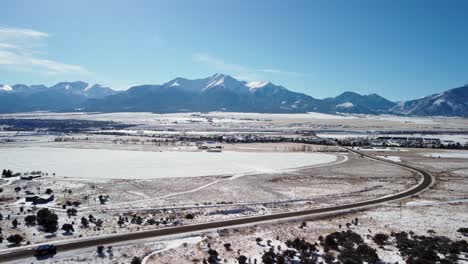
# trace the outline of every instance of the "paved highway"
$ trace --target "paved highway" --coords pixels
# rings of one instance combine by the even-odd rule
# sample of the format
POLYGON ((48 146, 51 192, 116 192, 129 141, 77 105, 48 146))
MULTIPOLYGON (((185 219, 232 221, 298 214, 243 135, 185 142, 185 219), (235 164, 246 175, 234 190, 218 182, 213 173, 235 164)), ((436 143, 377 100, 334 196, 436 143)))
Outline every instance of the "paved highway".
MULTIPOLYGON (((419 183, 415 186, 409 189, 399 193, 375 199, 353 203, 313 209, 289 212, 258 216, 241 218, 205 223, 181 226, 152 230, 90 237, 51 242, 57 246, 58 253, 65 251, 95 246, 134 240, 193 232, 203 231, 213 229, 225 228, 243 225, 254 224, 267 221, 282 220, 290 218, 319 215, 329 213, 336 213, 348 210, 356 209, 360 209, 413 196, 425 190, 430 187, 434 180, 432 176, 424 170, 410 165, 391 161, 374 157, 350 148, 344 148, 348 151, 367 158, 399 166, 419 173, 422 177, 419 183)), ((39 244, 5 250, 0 251, 0 263, 34 256, 34 250, 39 244)))

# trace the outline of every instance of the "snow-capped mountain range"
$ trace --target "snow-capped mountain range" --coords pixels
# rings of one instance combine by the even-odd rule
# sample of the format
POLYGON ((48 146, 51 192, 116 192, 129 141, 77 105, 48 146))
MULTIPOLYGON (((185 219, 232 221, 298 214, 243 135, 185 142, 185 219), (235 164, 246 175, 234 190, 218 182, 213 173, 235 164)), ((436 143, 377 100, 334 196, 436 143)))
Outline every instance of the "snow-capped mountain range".
POLYGON ((160 85, 142 85, 132 87, 125 91, 115 91, 108 87, 104 87, 98 84, 89 84, 81 81, 73 82, 60 82, 53 86, 16 84, 16 85, 0 85, 0 112, 49 111, 97 111, 108 112, 131 111, 145 111, 165 113, 172 112, 215 111, 286 113, 320 112, 327 113, 391 114, 412 115, 423 115, 468 116, 468 86, 452 89, 440 94, 432 95, 419 99, 396 103, 388 100, 376 94, 362 95, 352 92, 347 92, 335 97, 322 99, 317 99, 305 94, 291 91, 281 86, 265 81, 244 82, 223 74, 216 74, 206 78, 190 80, 183 78, 177 78, 160 85))
POLYGON ((98 84, 91 85, 85 82, 77 81, 75 82, 61 82, 51 87, 47 87, 43 85, 33 85, 29 86, 22 84, 17 84, 12 86, 8 85, 0 85, 0 92, 13 94, 20 95, 28 95, 43 92, 48 92, 53 91, 59 93, 65 93, 77 95, 89 98, 102 98, 106 96, 112 95, 117 93, 117 92, 108 87, 104 87, 98 84))

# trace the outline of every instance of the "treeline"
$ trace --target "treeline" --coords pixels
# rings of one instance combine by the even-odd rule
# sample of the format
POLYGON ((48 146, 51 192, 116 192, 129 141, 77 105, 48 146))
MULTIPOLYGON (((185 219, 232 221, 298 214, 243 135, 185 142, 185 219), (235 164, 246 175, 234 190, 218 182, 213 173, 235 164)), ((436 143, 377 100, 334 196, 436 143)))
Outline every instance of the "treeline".
MULTIPOLYGON (((411 148, 422 148, 441 149, 468 150, 468 144, 463 145, 457 142, 446 144, 439 144, 419 142, 411 141, 406 142, 400 142, 398 147, 411 148)), ((340 145, 344 146, 357 147, 369 147, 374 145, 368 140, 366 139, 356 139, 352 140, 348 139, 336 139, 335 141, 340 145)), ((395 147, 395 145, 382 142, 381 147, 395 147)))
POLYGON ((55 132, 80 132, 85 131, 91 129, 121 129, 129 127, 130 125, 123 124, 111 121, 99 121, 87 120, 65 119, 60 120, 52 119, 23 119, 7 118, 5 119, 0 119, 0 126, 3 126, 3 131, 35 131, 38 129, 50 131, 55 132))
POLYGON ((15 177, 21 175, 20 173, 14 173, 12 170, 8 169, 3 169, 2 174, 2 178, 6 178, 15 177))
POLYGON ((172 143, 183 144, 183 142, 190 142, 194 143, 203 142, 212 142, 232 144, 237 143, 297 143, 321 145, 334 145, 334 142, 327 140, 314 137, 295 137, 273 136, 245 135, 241 136, 211 135, 186 135, 182 136, 178 135, 177 136, 167 137, 157 137, 155 136, 151 139, 127 138, 116 138, 94 137, 57 137, 53 140, 56 142, 78 142, 82 141, 87 142, 108 142, 116 144, 147 144, 145 143, 154 144, 170 144, 172 143))

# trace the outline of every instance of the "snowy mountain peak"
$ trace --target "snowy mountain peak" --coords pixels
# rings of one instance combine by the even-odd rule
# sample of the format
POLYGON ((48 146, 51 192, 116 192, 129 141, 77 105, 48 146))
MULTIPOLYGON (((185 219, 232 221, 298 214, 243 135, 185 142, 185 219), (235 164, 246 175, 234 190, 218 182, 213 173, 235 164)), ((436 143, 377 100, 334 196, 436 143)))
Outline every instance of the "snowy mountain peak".
POLYGON ((209 78, 210 80, 221 79, 227 76, 224 74, 218 73, 216 73, 210 77, 209 78))
POLYGON ((60 82, 50 88, 55 89, 64 90, 75 91, 82 91, 89 86, 89 84, 85 82, 80 81, 77 81, 73 82, 60 82))
POLYGON ((216 88, 221 88, 239 92, 246 92, 248 91, 248 87, 246 87, 245 82, 241 81, 238 80, 228 75, 220 74, 216 74, 208 78, 205 87, 201 90, 204 91, 210 90, 216 88))

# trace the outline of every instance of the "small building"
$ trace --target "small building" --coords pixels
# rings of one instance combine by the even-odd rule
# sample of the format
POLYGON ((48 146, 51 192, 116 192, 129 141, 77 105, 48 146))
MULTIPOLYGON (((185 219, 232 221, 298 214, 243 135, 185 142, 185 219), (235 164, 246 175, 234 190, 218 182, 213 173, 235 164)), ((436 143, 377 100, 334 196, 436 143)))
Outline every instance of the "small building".
POLYGON ((41 177, 41 175, 36 175, 38 174, 34 175, 30 174, 28 175, 24 175, 20 176, 20 179, 23 180, 32 180, 32 179, 41 177))
POLYGON ((26 202, 32 202, 36 201, 39 197, 36 195, 27 195, 25 199, 26 202))
POLYGON ((35 205, 38 204, 45 204, 53 201, 54 199, 54 195, 40 197, 36 195, 28 195, 30 196, 26 196, 26 202, 33 202, 31 203, 35 205))

